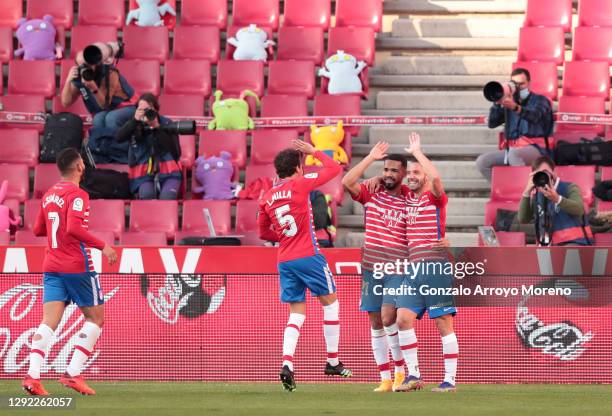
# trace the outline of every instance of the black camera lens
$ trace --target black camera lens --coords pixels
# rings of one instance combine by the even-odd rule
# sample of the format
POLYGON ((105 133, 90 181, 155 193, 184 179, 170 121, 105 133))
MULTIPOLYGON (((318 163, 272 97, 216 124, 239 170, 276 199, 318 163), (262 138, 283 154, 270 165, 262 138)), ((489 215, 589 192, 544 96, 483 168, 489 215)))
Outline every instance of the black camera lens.
POLYGON ((85 65, 81 65, 80 67, 79 65, 79 74, 82 79, 86 81, 93 81, 95 78, 95 71, 85 65))
POLYGON ((145 110, 144 113, 145 118, 146 118, 151 121, 157 118, 157 112, 153 109, 149 108, 145 110))
POLYGON ((541 171, 536 173, 533 177, 533 183, 535 187, 544 187, 550 184, 550 177, 548 173, 543 171, 541 171))
POLYGON ((173 133, 179 135, 191 135, 195 134, 196 130, 196 122, 193 120, 182 120, 180 121, 172 122, 162 126, 162 129, 168 132, 173 133))
POLYGON ((97 65, 101 63, 103 57, 102 52, 97 46, 93 45, 88 45, 83 51, 83 57, 86 63, 90 65, 97 65))

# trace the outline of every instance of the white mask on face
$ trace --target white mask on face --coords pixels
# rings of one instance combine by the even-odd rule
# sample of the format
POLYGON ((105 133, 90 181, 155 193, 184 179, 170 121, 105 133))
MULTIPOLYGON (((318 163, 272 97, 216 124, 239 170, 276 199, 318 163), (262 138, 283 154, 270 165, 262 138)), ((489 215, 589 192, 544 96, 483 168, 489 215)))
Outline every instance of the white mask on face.
POLYGON ((521 100, 526 100, 530 93, 529 89, 526 88, 519 91, 519 96, 521 100))

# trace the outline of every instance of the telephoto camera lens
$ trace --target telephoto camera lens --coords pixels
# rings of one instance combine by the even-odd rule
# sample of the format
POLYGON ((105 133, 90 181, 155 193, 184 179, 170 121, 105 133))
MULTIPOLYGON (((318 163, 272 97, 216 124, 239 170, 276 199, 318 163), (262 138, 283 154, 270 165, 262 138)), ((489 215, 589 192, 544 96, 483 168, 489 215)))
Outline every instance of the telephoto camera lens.
POLYGON ((82 79, 86 81, 93 81, 95 78, 95 71, 90 68, 86 65, 84 64, 79 66, 79 74, 82 79))
POLYGON ((535 187, 544 187, 550 184, 550 177, 548 173, 543 171, 541 171, 536 173, 533 177, 533 183, 535 187))
POLYGON ((179 135, 191 135, 195 134, 196 130, 196 122, 193 120, 182 120, 180 121, 172 122, 168 124, 160 126, 165 131, 179 135))
POLYGON ((154 109, 149 108, 144 111, 144 116, 150 121, 151 121, 157 118, 158 114, 154 109))

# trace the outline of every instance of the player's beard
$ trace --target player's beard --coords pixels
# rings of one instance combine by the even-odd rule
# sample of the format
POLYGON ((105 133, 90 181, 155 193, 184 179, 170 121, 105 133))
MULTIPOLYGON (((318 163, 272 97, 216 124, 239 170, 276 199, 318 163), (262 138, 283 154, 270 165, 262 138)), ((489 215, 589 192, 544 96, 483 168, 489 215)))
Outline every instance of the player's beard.
POLYGON ((398 182, 394 179, 390 177, 385 177, 387 178, 383 178, 382 184, 386 190, 391 191, 395 190, 398 186, 398 182))

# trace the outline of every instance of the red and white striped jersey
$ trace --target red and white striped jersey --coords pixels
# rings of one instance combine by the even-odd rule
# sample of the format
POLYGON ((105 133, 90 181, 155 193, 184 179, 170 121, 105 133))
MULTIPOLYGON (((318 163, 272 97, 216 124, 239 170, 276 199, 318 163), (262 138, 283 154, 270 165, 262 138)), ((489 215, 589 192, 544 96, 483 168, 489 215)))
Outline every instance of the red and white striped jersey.
POLYGON ((365 269, 371 269, 373 263, 388 262, 394 262, 398 259, 403 259, 407 257, 406 208, 406 197, 409 192, 408 186, 402 185, 400 195, 392 195, 384 189, 371 194, 362 183, 359 194, 351 197, 356 201, 364 205, 365 213, 365 237, 362 262, 365 269))
POLYGON ((448 203, 448 198, 446 193, 442 193, 439 198, 436 198, 431 191, 426 191, 419 197, 413 191, 409 191, 406 199, 407 207, 406 205, 407 220, 406 233, 409 250, 409 260, 413 262, 420 260, 442 260, 446 258, 444 254, 446 250, 432 249, 432 245, 445 237, 446 215, 446 207, 448 203))

